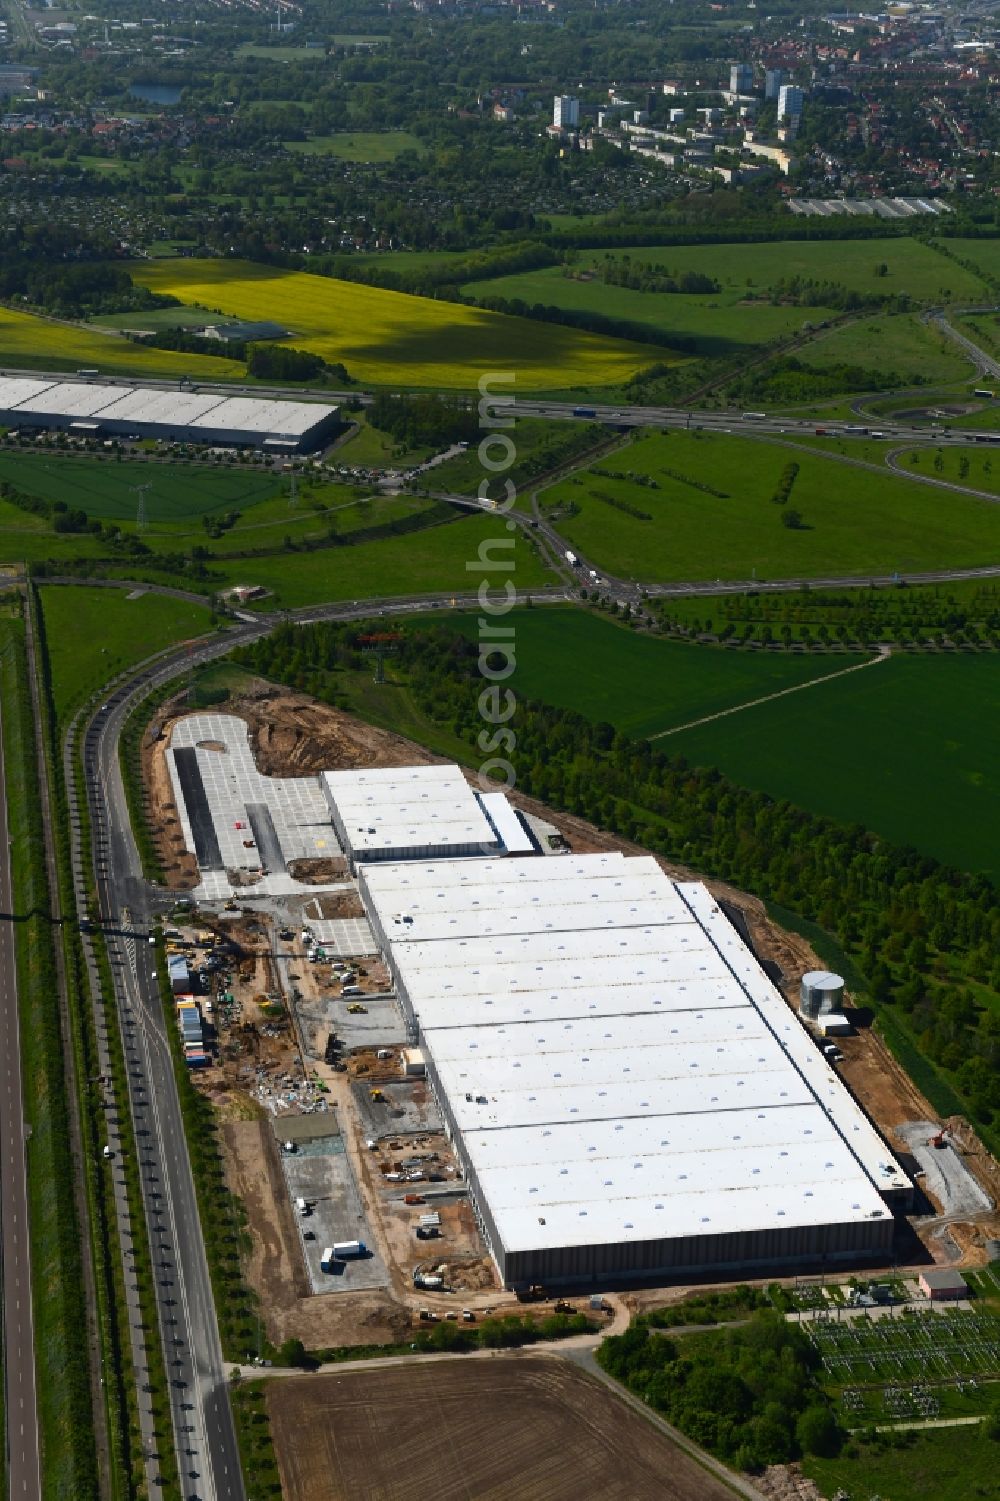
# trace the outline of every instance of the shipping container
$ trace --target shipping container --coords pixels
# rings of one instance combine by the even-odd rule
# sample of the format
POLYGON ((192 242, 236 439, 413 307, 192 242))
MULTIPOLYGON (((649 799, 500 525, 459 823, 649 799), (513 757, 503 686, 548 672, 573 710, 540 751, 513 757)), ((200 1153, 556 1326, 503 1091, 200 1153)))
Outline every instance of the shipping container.
POLYGON ((352 1240, 333 1244, 332 1252, 334 1257, 340 1259, 351 1257, 359 1257, 365 1255, 366 1251, 365 1243, 359 1240, 352 1240))

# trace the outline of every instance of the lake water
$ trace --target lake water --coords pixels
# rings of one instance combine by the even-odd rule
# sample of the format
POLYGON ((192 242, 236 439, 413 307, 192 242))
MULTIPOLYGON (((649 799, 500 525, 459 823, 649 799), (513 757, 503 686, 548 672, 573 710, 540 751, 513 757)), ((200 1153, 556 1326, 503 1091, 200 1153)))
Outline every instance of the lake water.
POLYGON ((166 106, 175 104, 179 101, 182 91, 180 86, 138 83, 130 86, 130 94, 136 98, 157 105, 166 106))

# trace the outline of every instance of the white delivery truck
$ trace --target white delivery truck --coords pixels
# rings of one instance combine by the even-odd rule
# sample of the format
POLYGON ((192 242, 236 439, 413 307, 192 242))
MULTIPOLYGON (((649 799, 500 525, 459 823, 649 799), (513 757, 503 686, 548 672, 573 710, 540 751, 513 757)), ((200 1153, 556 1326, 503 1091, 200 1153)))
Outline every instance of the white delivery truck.
POLYGON ((335 1243, 332 1249, 333 1256, 337 1259, 357 1258, 366 1254, 366 1247, 364 1242, 359 1240, 348 1241, 335 1243))

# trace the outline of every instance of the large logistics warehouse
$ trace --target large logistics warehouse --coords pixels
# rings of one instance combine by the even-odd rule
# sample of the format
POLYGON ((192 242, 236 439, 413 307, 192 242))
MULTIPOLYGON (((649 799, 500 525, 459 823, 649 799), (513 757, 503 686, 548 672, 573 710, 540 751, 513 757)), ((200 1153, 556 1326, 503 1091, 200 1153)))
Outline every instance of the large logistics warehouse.
POLYGON ((174 390, 107 383, 0 377, 0 424, 8 428, 31 428, 71 432, 83 437, 131 438, 257 448, 274 452, 315 450, 331 438, 340 427, 339 408, 327 404, 232 396, 223 393, 174 390))
POLYGON ((322 772, 321 779, 337 838, 353 871, 363 862, 469 857, 481 855, 534 853, 534 842, 503 793, 476 793, 457 766, 448 763, 399 768, 373 768, 322 772))
POLYGON ((504 1284, 564 1283, 666 1273, 856 1259, 889 1254, 894 1232, 891 1206, 910 1204, 913 1186, 704 886, 670 882, 652 858, 608 854, 556 858, 365 862, 358 867, 359 888, 468 1181, 472 1203, 504 1284))

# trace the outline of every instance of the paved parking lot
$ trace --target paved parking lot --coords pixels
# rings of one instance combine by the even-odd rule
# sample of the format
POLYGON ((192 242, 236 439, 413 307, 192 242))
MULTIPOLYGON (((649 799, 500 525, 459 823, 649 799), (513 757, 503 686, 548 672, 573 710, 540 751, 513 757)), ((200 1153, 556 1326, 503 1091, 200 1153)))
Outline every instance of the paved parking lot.
POLYGON ((263 864, 269 873, 254 891, 309 890, 286 875, 287 864, 298 859, 339 858, 341 851, 331 823, 328 807, 318 777, 278 778, 264 776, 255 768, 246 722, 232 715, 207 713, 188 716, 174 725, 167 757, 178 813, 187 848, 193 852, 212 852, 202 871, 205 887, 195 895, 229 894, 225 870, 256 870, 263 864), (180 751, 186 763, 183 780, 179 774, 176 753, 180 751))
POLYGON ((344 919, 308 919, 308 925, 318 943, 322 945, 330 957, 358 957, 374 955, 378 950, 370 926, 366 918, 348 918, 344 919))
POLYGON ((342 1137, 336 1135, 301 1143, 294 1154, 282 1154, 282 1167, 294 1210, 296 1198, 304 1198, 311 1207, 308 1216, 295 1215, 305 1262, 314 1293, 369 1290, 388 1286, 389 1278, 383 1259, 373 1244, 373 1237, 366 1218, 342 1137), (368 1256, 336 1263, 334 1273, 324 1272, 320 1266, 323 1251, 337 1241, 361 1240, 370 1248, 368 1256))

